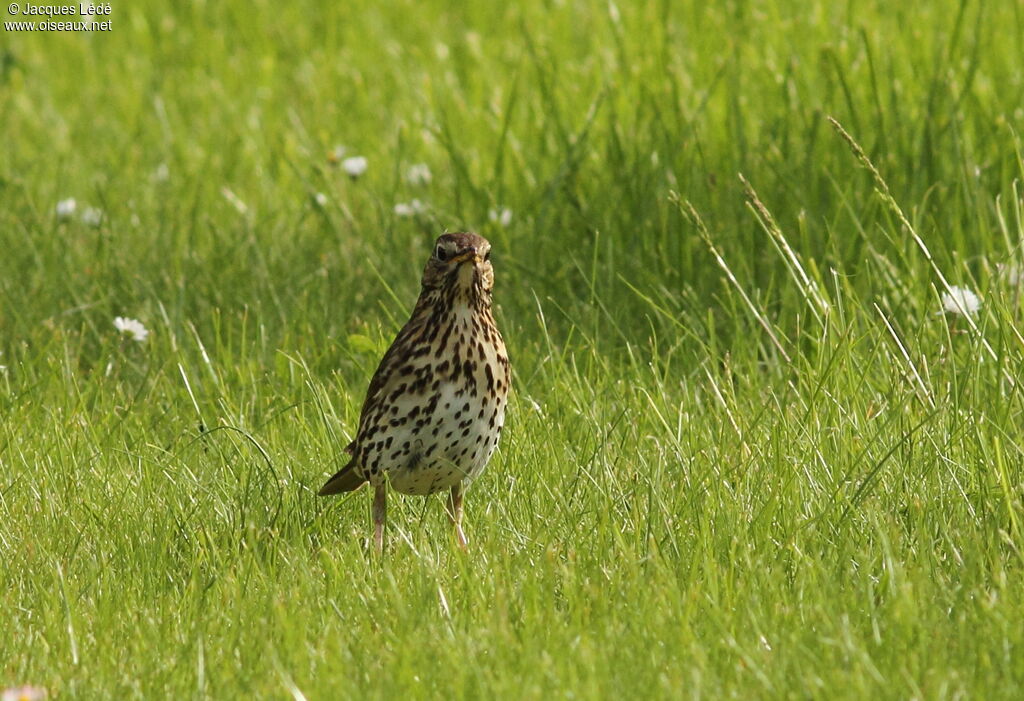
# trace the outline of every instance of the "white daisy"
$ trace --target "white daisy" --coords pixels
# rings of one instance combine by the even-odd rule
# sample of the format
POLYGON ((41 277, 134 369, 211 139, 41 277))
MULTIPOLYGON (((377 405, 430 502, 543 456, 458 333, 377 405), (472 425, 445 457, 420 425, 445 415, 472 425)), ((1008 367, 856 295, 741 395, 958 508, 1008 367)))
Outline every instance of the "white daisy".
POLYGON ((414 199, 407 203, 399 203, 394 206, 394 212, 396 216, 407 218, 422 214, 427 211, 427 207, 420 199, 414 199))
POLYGON ((76 200, 73 198, 68 198, 58 202, 55 209, 56 215, 58 219, 65 220, 70 218, 76 210, 77 206, 76 200))
POLYGON ((318 192, 314 194, 314 199, 317 205, 321 207, 326 207, 328 203, 328 199, 326 195, 322 192, 318 192))
POLYGON ((974 315, 979 311, 981 304, 980 300, 974 292, 966 288, 955 286, 951 286, 948 291, 943 293, 941 297, 941 301, 944 312, 962 315, 974 315))
POLYGON ((149 332, 142 323, 137 320, 123 317, 116 317, 114 320, 114 325, 121 334, 134 340, 141 343, 146 341, 149 332))
POLYGON ((428 165, 424 163, 419 163, 409 166, 406 172, 406 180, 410 185, 417 186, 421 186, 429 184, 432 180, 432 174, 428 165))
POLYGON ((354 179, 364 174, 368 167, 367 158, 360 156, 345 158, 341 163, 342 167, 347 174, 354 179))
POLYGON ((511 210, 505 206, 499 209, 490 209, 488 213, 488 219, 492 222, 500 224, 503 228, 507 228, 511 223, 513 214, 511 210))
POLYGON ((0 701, 40 701, 46 698, 47 694, 45 689, 28 685, 3 689, 0 693, 0 701))
POLYGON ((103 217, 103 211, 97 208, 89 207, 84 210, 81 216, 82 222, 88 226, 97 227, 102 223, 103 217))

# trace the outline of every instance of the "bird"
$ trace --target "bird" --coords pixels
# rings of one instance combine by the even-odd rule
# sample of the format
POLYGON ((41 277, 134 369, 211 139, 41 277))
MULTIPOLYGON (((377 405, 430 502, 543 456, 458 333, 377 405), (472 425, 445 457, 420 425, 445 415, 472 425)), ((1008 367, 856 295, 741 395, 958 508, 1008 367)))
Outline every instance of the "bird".
POLYGON ((492 458, 502 432, 511 380, 511 368, 505 344, 495 322, 492 307, 494 280, 490 242, 474 232, 445 233, 437 239, 423 271, 420 293, 409 319, 384 354, 366 392, 354 440, 344 449, 351 457, 348 463, 325 483, 318 494, 324 496, 353 491, 368 482, 374 489, 372 512, 375 550, 382 551, 388 487, 406 495, 431 495, 448 489, 447 512, 459 548, 469 547, 462 526, 464 493, 492 458))

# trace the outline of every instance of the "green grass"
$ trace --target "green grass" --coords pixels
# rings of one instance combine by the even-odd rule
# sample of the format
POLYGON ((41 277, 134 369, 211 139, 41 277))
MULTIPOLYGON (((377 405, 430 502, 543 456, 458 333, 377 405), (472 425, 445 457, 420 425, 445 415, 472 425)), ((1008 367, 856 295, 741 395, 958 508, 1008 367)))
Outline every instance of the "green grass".
POLYGON ((1022 284, 1002 266, 1020 266, 1024 15, 1017 3, 619 2, 446 3, 434 1, 316 3, 226 2, 113 2, 109 34, 0 32, 0 454, 0 688, 30 682, 61 698, 394 698, 399 695, 480 698, 1020 698, 1024 691, 1022 284), (515 368, 515 389, 501 449, 467 498, 468 556, 456 551, 439 499, 393 498, 384 558, 367 550, 369 494, 320 501, 314 492, 343 462, 369 376, 412 304, 432 237, 459 228, 477 229, 495 244, 498 314, 515 368), (977 291, 983 304, 974 321, 940 312, 944 281, 977 291), (369 158, 367 175, 353 182, 327 160, 336 143, 369 158), (105 212, 100 226, 55 217, 55 203, 68 197, 105 212), (118 338, 112 320, 135 316, 152 331, 145 345, 118 338), (417 196, 431 207, 421 218, 396 218, 392 207, 417 196), (429 163, 434 182, 413 188, 402 175, 413 162, 429 163), (514 212, 507 229, 487 217, 501 206, 514 212), (827 121, 840 122, 863 154, 827 121))

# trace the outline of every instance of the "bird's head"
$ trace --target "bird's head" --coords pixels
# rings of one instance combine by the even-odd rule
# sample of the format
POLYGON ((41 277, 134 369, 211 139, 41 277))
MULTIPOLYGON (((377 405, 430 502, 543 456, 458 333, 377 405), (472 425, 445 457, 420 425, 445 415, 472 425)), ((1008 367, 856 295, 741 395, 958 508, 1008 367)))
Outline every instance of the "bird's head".
POLYGON ((473 232, 446 233, 436 240, 432 254, 425 267, 422 282, 423 289, 451 288, 459 294, 474 298, 478 296, 489 296, 493 286, 493 268, 490 262, 491 245, 486 239, 473 232))

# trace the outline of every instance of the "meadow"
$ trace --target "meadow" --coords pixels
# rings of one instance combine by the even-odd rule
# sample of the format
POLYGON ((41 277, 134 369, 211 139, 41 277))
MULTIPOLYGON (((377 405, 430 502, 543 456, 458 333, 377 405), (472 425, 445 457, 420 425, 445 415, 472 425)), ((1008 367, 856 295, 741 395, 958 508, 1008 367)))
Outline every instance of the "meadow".
POLYGON ((449 3, 436 0, 145 2, 112 2, 109 33, 0 31, 0 689, 30 683, 54 698, 804 698, 992 699, 1024 696, 1024 451, 1021 336, 1024 11, 1018 2, 796 2, 789 0, 449 3), (368 491, 326 501, 314 493, 343 463, 370 375, 417 297, 421 268, 438 233, 464 229, 479 231, 494 244, 497 314, 514 366, 514 390, 500 449, 466 499, 467 554, 456 549, 440 499, 392 498, 383 557, 371 550, 368 491), (138 320, 149 334, 142 342, 114 326, 118 316, 138 320))

